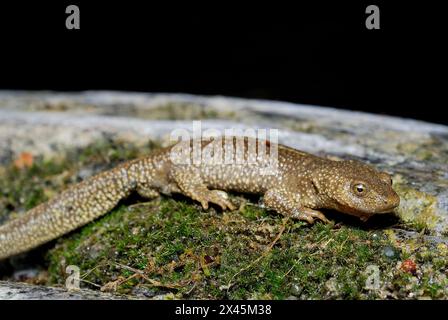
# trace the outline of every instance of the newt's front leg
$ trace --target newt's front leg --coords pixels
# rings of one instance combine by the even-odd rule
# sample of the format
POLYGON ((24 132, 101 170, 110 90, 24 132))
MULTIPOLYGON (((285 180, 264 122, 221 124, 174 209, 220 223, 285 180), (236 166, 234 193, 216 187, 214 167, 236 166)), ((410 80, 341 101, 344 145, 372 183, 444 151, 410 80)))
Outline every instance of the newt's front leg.
POLYGON ((280 189, 272 189, 267 191, 264 195, 263 200, 264 205, 269 208, 274 210, 283 215, 294 219, 307 221, 308 223, 313 224, 315 219, 318 219, 326 223, 330 222, 325 216, 322 212, 303 206, 301 203, 292 197, 286 192, 280 189))

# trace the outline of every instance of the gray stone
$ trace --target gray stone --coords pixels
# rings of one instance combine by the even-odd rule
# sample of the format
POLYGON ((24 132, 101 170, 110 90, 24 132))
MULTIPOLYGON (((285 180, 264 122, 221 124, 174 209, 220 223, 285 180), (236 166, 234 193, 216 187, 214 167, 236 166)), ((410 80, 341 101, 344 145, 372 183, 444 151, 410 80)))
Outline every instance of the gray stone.
POLYGON ((445 240, 448 232, 448 127, 409 119, 282 102, 253 100, 222 97, 205 97, 181 94, 163 94, 103 92, 66 93, 1 91, 0 99, 0 163, 6 163, 25 150, 48 158, 67 148, 84 146, 101 138, 114 137, 142 144, 149 139, 158 140, 165 144, 169 144, 169 135, 173 128, 192 129, 192 119, 202 119, 202 129, 213 128, 223 130, 227 128, 279 128, 279 142, 306 151, 325 156, 360 159, 394 174, 394 185, 403 200, 397 212, 403 220, 423 226, 434 235, 445 240))
POLYGON ((0 300, 112 300, 137 299, 134 297, 126 296, 85 289, 77 290, 68 290, 64 288, 60 288, 43 286, 32 285, 18 282, 0 281, 0 300))

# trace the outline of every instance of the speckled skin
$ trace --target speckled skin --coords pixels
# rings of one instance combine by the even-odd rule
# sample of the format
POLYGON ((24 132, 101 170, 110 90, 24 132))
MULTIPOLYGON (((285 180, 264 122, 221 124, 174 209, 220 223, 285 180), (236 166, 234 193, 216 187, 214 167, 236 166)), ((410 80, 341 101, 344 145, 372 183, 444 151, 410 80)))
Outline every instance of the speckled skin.
MULTIPOLYGON (((373 214, 388 212, 399 205, 399 198, 392 188, 392 179, 387 173, 379 172, 371 166, 355 161, 335 161, 319 157, 280 145, 268 144, 266 149, 270 152, 272 146, 276 146, 278 151, 278 168, 273 175, 260 175, 261 168, 266 165, 264 159, 256 163, 228 164, 174 164, 171 157, 172 147, 157 151, 147 157, 125 163, 109 171, 103 172, 69 188, 51 200, 32 209, 21 217, 0 226, 0 259, 26 251, 58 237, 84 225, 114 208, 120 200, 135 192, 146 198, 153 198, 163 194, 180 193, 200 202, 204 209, 208 208, 209 203, 214 203, 224 209, 235 210, 234 206, 229 200, 225 191, 261 194, 265 205, 281 214, 312 223, 317 219, 327 222, 326 217, 317 209, 333 209, 356 216, 365 221, 373 214)), ((253 159, 259 149, 249 152, 247 146, 249 140, 245 140, 244 160, 253 159)), ((210 143, 202 141, 202 149, 210 143)), ((234 147, 237 140, 230 138, 233 142, 234 147)), ((193 142, 180 142, 188 143, 191 148, 193 142)), ((223 138, 223 149, 226 142, 223 138)))

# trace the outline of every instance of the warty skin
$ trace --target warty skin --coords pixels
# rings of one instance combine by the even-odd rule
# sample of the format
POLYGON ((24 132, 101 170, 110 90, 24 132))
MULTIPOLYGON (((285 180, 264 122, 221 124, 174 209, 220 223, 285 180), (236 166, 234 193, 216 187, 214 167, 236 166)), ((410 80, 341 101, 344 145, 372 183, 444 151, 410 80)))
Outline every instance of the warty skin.
MULTIPOLYGON (((235 206, 228 198, 226 191, 258 194, 263 195, 263 202, 266 207, 272 209, 285 216, 313 223, 315 219, 327 222, 329 221, 319 209, 333 209, 351 215, 356 216, 365 221, 374 214, 389 212, 399 205, 400 199, 392 187, 392 180, 389 174, 378 171, 372 166, 354 160, 336 161, 319 157, 281 145, 277 145, 267 142, 267 153, 276 147, 278 154, 278 166, 274 174, 262 175, 261 171, 267 164, 266 157, 255 163, 244 162, 239 164, 178 164, 173 162, 172 151, 175 146, 192 147, 194 141, 187 141, 157 151, 146 157, 127 162, 111 170, 103 172, 68 188, 52 199, 30 210, 22 216, 0 226, 0 260, 31 249, 76 229, 105 214, 115 207, 119 201, 134 192, 149 199, 165 194, 180 193, 200 203, 205 210, 211 202, 225 210, 234 210, 235 206)), ((248 141, 259 143, 258 140, 244 139, 244 160, 255 159, 258 154, 258 149, 248 149, 248 141)), ((230 140, 223 139, 217 147, 237 146, 236 138, 230 136, 230 140)), ((203 141, 199 143, 201 151, 212 144, 203 141)))

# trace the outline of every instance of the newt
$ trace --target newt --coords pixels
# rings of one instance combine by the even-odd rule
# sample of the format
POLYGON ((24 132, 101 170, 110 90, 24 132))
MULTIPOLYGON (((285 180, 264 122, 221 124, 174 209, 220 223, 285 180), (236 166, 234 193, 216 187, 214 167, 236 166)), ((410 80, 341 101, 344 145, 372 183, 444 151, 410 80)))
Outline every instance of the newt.
MULTIPOLYGON (((173 158, 173 151, 181 145, 186 150, 194 151, 195 140, 183 141, 169 147, 157 150, 147 156, 126 162, 110 170, 102 172, 68 188, 50 200, 33 208, 21 216, 0 226, 0 260, 29 250, 61 236, 86 224, 110 211, 122 200, 134 192, 145 198, 152 199, 162 194, 167 195, 178 193, 197 201, 207 210, 211 203, 225 210, 236 210, 235 206, 229 198, 227 192, 249 193, 262 195, 264 206, 282 215, 312 223, 316 220, 330 222, 319 209, 331 209, 360 218, 364 222, 373 215, 390 212, 400 204, 400 198, 392 187, 392 179, 388 173, 379 171, 372 166, 355 160, 334 160, 317 156, 282 145, 264 141, 265 145, 263 151, 259 146, 260 140, 245 137, 243 141, 242 161, 221 162, 213 163, 204 161, 199 163, 192 161, 181 163, 173 158), (265 157, 257 157, 263 152, 274 154, 276 150, 277 168, 269 174, 265 172, 269 159, 265 157), (249 148, 252 142, 257 148, 249 148)), ((238 137, 225 137, 215 150, 222 151, 222 156, 231 149, 234 161, 237 156, 238 137)), ((211 146, 211 141, 199 140, 199 148, 202 152, 211 146)))

